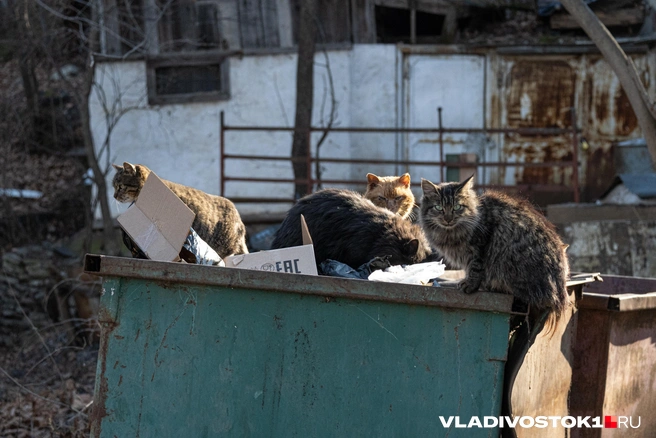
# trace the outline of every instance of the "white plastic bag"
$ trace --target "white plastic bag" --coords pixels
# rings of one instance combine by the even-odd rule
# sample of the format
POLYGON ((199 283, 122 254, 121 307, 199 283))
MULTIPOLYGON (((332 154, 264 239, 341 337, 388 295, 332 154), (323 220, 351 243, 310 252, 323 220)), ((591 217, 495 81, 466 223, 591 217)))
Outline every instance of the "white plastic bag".
POLYGON ((381 281, 408 284, 425 284, 430 280, 438 277, 444 273, 445 269, 445 265, 440 261, 438 262, 430 262, 404 266, 392 266, 383 270, 378 270, 369 275, 368 279, 374 281, 381 281))

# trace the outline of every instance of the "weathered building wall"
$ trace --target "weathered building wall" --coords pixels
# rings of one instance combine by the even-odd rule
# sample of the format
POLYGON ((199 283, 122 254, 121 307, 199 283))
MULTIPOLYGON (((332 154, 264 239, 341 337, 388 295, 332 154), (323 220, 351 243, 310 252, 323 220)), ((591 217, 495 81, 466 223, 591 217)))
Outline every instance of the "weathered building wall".
MULTIPOLYGON (((224 101, 148 106, 147 101, 145 62, 101 63, 96 77, 108 106, 120 99, 123 108, 131 108, 120 119, 113 130, 111 138, 110 162, 123 162, 142 163, 152 168, 160 177, 198 188, 212 194, 219 194, 219 172, 220 168, 219 117, 221 111, 225 111, 227 125, 292 126, 294 121, 296 57, 293 53, 230 59, 230 99, 224 101)), ((231 131, 226 134, 226 153, 290 156, 291 148, 291 132, 241 132, 231 131)), ((338 109, 336 125, 349 125, 351 85, 350 70, 351 51, 334 51, 329 53, 338 109)), ((226 174, 236 176, 291 178, 293 173, 289 162, 233 160, 226 165, 226 174)), ((289 198, 293 190, 291 184, 261 184, 234 182, 226 186, 226 197, 278 196, 289 198)), ((318 126, 325 122, 328 109, 322 104, 326 91, 326 71, 323 53, 316 56, 313 125, 318 126)), ((100 93, 91 95, 92 128, 97 150, 102 148, 107 127, 100 93)), ((324 156, 346 158, 350 156, 349 134, 330 134, 322 149, 324 156)), ((286 211, 288 204, 240 205, 242 213, 276 211, 286 211)), ((326 165, 325 178, 349 178, 350 171, 347 167, 326 165)), ((116 216, 128 206, 116 206, 113 212, 116 216)), ((113 171, 108 176, 108 182, 112 179, 113 171)))
POLYGON ((587 272, 599 272, 607 274, 656 278, 656 206, 632 205, 599 205, 583 204, 579 205, 556 205, 548 207, 548 218, 556 224, 564 242, 570 245, 567 251, 572 271, 587 272))
MULTIPOLYGON (((335 126, 398 127, 437 128, 437 107, 443 107, 443 123, 445 128, 571 128, 571 107, 575 107, 582 140, 577 146, 581 164, 579 172, 583 200, 593 200, 606 189, 614 173, 611 143, 640 135, 635 117, 615 76, 601 56, 584 47, 564 52, 557 47, 519 50, 499 48, 469 49, 458 46, 401 46, 382 44, 355 44, 352 49, 327 52, 338 105, 335 126)), ((97 76, 110 106, 119 93, 125 108, 136 107, 122 116, 113 130, 109 161, 148 163, 161 177, 193 186, 211 193, 219 194, 219 113, 225 111, 227 125, 292 126, 294 119, 296 54, 267 54, 229 58, 230 99, 224 101, 165 105, 147 105, 145 62, 102 63, 97 76)), ((444 154, 476 153, 481 161, 531 162, 572 160, 572 135, 534 136, 511 134, 469 135, 448 133, 444 137, 444 154)), ((403 160, 438 160, 438 134, 342 133, 330 133, 321 149, 321 157, 403 160)), ((572 168, 480 168, 477 177, 479 183, 571 186, 572 168)), ((287 132, 226 132, 226 152, 290 156, 291 134, 287 132)), ((441 180, 437 166, 352 165, 323 163, 324 178, 363 181, 366 173, 397 174, 410 170, 415 183, 422 177, 437 181, 441 180)), ((228 176, 292 178, 291 165, 284 161, 230 160, 225 171, 228 176)), ((329 111, 328 80, 324 52, 315 56, 314 126, 325 125, 329 111)), ((292 192, 291 184, 227 182, 225 197, 289 197, 292 192)), ((656 70, 653 52, 641 47, 632 56, 652 96, 656 85, 650 78, 656 70)), ((100 150, 106 127, 99 95, 91 97, 93 133, 100 150)), ((531 199, 541 204, 573 200, 571 192, 526 192, 531 199)), ((238 205, 243 214, 287 211, 288 204, 238 205)), ((313 135, 315 145, 319 132, 313 135)))

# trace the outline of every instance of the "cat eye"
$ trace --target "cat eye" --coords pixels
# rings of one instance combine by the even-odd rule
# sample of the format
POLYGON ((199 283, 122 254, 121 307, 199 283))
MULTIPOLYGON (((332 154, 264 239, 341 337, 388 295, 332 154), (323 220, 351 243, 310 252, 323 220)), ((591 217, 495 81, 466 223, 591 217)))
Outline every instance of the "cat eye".
POLYGON ((405 199, 405 196, 399 196, 394 199, 397 201, 401 201, 405 199))
POLYGON ((387 201, 387 199, 385 197, 379 196, 377 197, 379 201, 387 201))
POLYGON ((443 206, 441 205, 436 205, 435 204, 434 209, 438 211, 442 211, 443 210, 443 206))
POLYGON ((455 204, 453 208, 454 211, 457 211, 461 209, 463 207, 459 204, 455 204))

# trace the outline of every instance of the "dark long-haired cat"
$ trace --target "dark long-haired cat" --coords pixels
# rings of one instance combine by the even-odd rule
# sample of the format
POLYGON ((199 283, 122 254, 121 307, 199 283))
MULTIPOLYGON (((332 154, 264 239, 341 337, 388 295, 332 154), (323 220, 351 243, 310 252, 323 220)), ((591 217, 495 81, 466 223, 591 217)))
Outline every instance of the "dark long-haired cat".
POLYGON ((408 218, 411 214, 415 203, 415 199, 410 187, 411 180, 410 175, 406 173, 399 177, 395 176, 380 177, 368 172, 367 177, 367 188, 364 197, 372 201, 376 206, 388 209, 404 218, 408 218))
MULTIPOLYGON (((229 255, 248 253, 245 237, 245 227, 236 208, 232 202, 225 198, 208 194, 197 189, 168 181, 162 180, 196 215, 192 227, 201 238, 223 258, 229 255)), ((122 167, 114 164, 116 173, 113 179, 114 198, 120 202, 135 202, 151 170, 142 165, 135 165, 125 162, 122 167)))
POLYGON ((346 190, 325 189, 302 198, 291 208, 276 235, 272 247, 281 248, 302 245, 300 219, 301 213, 305 218, 313 241, 317 265, 327 259, 337 260, 352 267, 358 267, 376 257, 391 256, 389 261, 393 265, 418 263, 423 261, 430 253, 430 248, 420 227, 409 222, 385 209, 377 207, 358 193, 346 190))
POLYGON ((526 201, 516 199, 498 192, 489 191, 478 197, 473 190, 473 176, 461 183, 444 183, 436 185, 422 178, 423 197, 421 203, 420 221, 429 240, 445 257, 455 267, 466 270, 466 278, 459 284, 459 288, 466 293, 476 292, 481 285, 488 290, 512 294, 538 311, 550 309, 559 317, 567 303, 566 283, 569 273, 569 268, 564 245, 553 226, 526 201))

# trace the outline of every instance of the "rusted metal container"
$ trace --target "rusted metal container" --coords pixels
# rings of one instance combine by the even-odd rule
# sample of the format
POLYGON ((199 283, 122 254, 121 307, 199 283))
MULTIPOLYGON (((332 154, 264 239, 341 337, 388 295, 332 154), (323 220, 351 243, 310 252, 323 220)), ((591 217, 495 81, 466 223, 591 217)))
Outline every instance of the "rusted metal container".
POLYGON ((102 329, 93 412, 91 419, 93 437, 161 436, 418 436, 497 437, 499 429, 444 428, 440 417, 458 416, 467 422, 472 416, 500 416, 512 296, 482 292, 468 296, 453 288, 417 286, 266 272, 87 255, 85 270, 103 276, 100 322, 102 329))
MULTIPOLYGON (((532 327, 524 324, 514 333, 507 363, 505 381, 508 405, 505 411, 517 418, 542 416, 565 417, 570 415, 568 401, 570 388, 572 381, 572 363, 578 312, 576 302, 581 298, 584 285, 594 282, 598 279, 598 274, 581 274, 572 277, 568 283, 568 299, 569 305, 553 327, 544 327, 546 320, 540 320, 532 327)), ((544 428, 519 426, 514 429, 504 429, 504 437, 535 438, 546 438, 568 436, 568 429, 558 422, 544 428)))
POLYGON ((584 438, 613 437, 656 437, 656 279, 603 275, 604 282, 586 285, 579 307, 573 365, 572 387, 570 397, 571 415, 594 416, 628 417, 630 421, 625 427, 613 428, 572 429, 572 436, 584 438))

